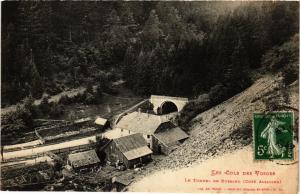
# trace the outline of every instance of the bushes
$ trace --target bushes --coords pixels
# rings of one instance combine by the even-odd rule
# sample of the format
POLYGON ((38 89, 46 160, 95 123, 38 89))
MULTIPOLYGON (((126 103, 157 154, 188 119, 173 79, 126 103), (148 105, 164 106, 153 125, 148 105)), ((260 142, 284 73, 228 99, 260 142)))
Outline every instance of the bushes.
POLYGON ((54 118, 58 118, 60 116, 64 113, 63 105, 58 102, 49 102, 49 97, 44 97, 42 100, 40 105, 35 108, 36 117, 45 117, 43 116, 49 117, 49 116, 54 118))
POLYGON ((49 115, 54 118, 58 118, 60 116, 64 113, 63 105, 56 103, 52 103, 52 105, 50 109, 49 115))
POLYGON ((103 151, 103 146, 105 146, 110 140, 105 137, 97 135, 96 138, 96 152, 99 157, 101 162, 105 162, 105 153, 103 151))
POLYGON ((210 108, 211 106, 211 102, 208 94, 202 94, 195 100, 188 102, 185 106, 181 112, 180 116, 177 119, 179 126, 184 126, 196 116, 200 113, 210 108))
POLYGON ((279 46, 276 46, 271 49, 264 54, 262 58, 262 62, 264 66, 265 69, 269 71, 276 72, 281 71, 284 79, 284 83, 288 85, 298 79, 299 72, 298 65, 298 60, 299 46, 298 44, 299 40, 299 36, 298 34, 294 36, 288 41, 279 46))
POLYGON ((147 101, 141 105, 139 107, 142 113, 143 112, 149 112, 147 113, 152 112, 153 112, 153 105, 149 100, 147 101))
POLYGON ((298 64, 296 63, 291 63, 293 64, 289 64, 283 69, 282 73, 283 77, 283 82, 286 84, 284 85, 288 85, 292 83, 298 79, 299 73, 298 64))
POLYGON ((91 87, 87 87, 87 89, 82 93, 78 93, 78 94, 71 97, 70 97, 67 95, 62 95, 59 101, 59 104, 68 105, 69 105, 73 103, 77 103, 92 104, 98 104, 101 102, 102 94, 102 88, 99 86, 97 86, 95 90, 91 87))
POLYGON ((33 125, 32 112, 24 106, 17 105, 16 111, 13 111, 6 114, 2 116, 1 124, 2 126, 2 133, 3 135, 7 135, 12 133, 18 135, 19 135, 26 130, 32 127, 33 125))
POLYGON ((64 105, 68 105, 72 103, 71 102, 70 98, 66 95, 62 95, 59 100, 59 103, 64 105))
POLYGON ((78 103, 83 102, 86 98, 86 94, 85 92, 83 93, 78 93, 78 94, 71 97, 70 97, 67 95, 65 95, 61 96, 60 101, 59 99, 59 104, 68 105, 72 104, 73 103, 78 103))
POLYGON ((24 99, 24 108, 33 114, 34 114, 36 106, 35 108, 34 103, 34 99, 30 94, 30 96, 24 99))
POLYGON ((299 50, 298 41, 299 38, 297 34, 288 41, 279 46, 276 46, 271 49, 265 53, 262 57, 262 63, 266 69, 275 72, 281 69, 286 67, 288 65, 293 63, 298 62, 298 54, 299 50))
POLYGON ((87 91, 84 103, 87 104, 94 104, 94 103, 96 100, 93 94, 92 93, 88 93, 87 91))
POLYGON ((47 96, 43 97, 41 102, 38 108, 43 114, 46 114, 50 112, 50 109, 49 98, 50 97, 47 96))
POLYGON ((86 104, 96 104, 100 103, 100 100, 102 96, 102 89, 99 84, 96 89, 95 87, 95 90, 94 90, 92 85, 88 85, 87 88, 84 93, 85 97, 86 98, 81 100, 83 100, 82 102, 86 104))
POLYGON ((62 92, 62 88, 56 83, 52 83, 50 84, 48 85, 50 86, 46 86, 45 92, 50 95, 55 95, 61 92, 62 92))
MULTIPOLYGON (((237 90, 235 92, 234 88, 230 88, 230 85, 224 85, 220 83, 212 87, 208 93, 200 95, 196 100, 191 101, 186 105, 185 106, 181 112, 180 116, 177 119, 178 124, 181 126, 187 125, 189 121, 190 121, 199 114, 224 101, 231 97, 243 89, 237 90)), ((248 85, 243 85, 244 88, 248 85)))
POLYGON ((23 105, 18 105, 15 111, 10 112, 2 116, 1 124, 2 126, 2 132, 4 135, 8 134, 10 135, 15 133, 20 134, 19 132, 25 131, 33 127, 33 118, 40 118, 45 117, 58 118, 64 114, 64 105, 68 105, 74 103, 96 104, 101 102, 102 92, 101 88, 99 85, 94 92, 93 88, 88 88, 85 92, 76 94, 78 95, 70 97, 66 95, 61 96, 60 100, 57 102, 49 102, 49 96, 44 96, 41 101, 40 105, 34 105, 34 98, 31 96, 25 98, 23 105))
POLYGON ((217 104, 221 102, 226 99, 229 95, 229 89, 225 86, 222 84, 218 84, 216 85, 210 89, 209 94, 208 93, 210 103, 212 106, 217 104))

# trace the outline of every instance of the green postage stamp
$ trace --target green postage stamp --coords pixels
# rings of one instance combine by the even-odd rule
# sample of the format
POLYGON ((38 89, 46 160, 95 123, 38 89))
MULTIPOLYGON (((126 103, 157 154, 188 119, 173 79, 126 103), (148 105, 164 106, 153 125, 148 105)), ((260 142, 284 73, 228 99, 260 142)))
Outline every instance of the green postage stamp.
POLYGON ((294 120, 293 116, 293 112, 271 112, 269 113, 254 113, 253 118, 253 135, 254 143, 255 159, 259 160, 278 159, 294 159, 293 146, 293 124, 294 120))

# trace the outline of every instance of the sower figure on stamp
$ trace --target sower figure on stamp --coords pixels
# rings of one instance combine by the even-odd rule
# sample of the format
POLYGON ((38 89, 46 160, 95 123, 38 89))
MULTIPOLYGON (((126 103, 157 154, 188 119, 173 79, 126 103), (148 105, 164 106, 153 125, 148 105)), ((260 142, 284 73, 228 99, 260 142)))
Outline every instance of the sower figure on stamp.
POLYGON ((285 124, 285 123, 276 119, 275 116, 272 116, 270 121, 267 126, 261 133, 261 137, 265 139, 267 138, 268 144, 268 149, 267 153, 271 155, 270 157, 273 158, 275 154, 276 155, 281 155, 283 156, 285 149, 278 146, 276 142, 276 129, 277 129, 285 133, 289 131, 285 130, 284 130, 278 126, 285 124))

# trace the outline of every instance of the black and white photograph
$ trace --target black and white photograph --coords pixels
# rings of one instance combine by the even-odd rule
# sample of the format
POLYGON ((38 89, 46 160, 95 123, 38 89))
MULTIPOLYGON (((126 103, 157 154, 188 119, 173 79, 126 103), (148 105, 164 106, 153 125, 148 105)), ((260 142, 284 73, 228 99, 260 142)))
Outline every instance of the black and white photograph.
POLYGON ((299 101, 299 1, 1 1, 1 168, 0 191, 9 191, 161 192, 176 193, 298 193, 299 151, 298 135, 299 101))

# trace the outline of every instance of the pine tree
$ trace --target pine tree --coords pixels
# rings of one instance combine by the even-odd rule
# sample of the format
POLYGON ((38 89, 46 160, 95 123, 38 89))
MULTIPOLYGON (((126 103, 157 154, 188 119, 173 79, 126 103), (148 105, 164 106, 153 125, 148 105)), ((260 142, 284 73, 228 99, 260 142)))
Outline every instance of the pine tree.
POLYGON ((246 54, 245 49, 241 41, 242 40, 239 40, 231 56, 231 63, 228 64, 224 76, 226 85, 231 93, 230 95, 232 95, 239 91, 240 91, 249 85, 249 78, 246 71, 248 66, 246 58, 247 58, 246 54))
POLYGON ((41 77, 37 69, 36 65, 34 61, 34 57, 31 50, 31 57, 29 65, 29 78, 31 79, 30 83, 31 87, 31 91, 30 91, 33 97, 40 98, 42 96, 43 90, 43 86, 41 77))
POLYGON ((144 43, 145 49, 150 50, 155 47, 156 44, 159 40, 162 35, 162 31, 160 27, 160 22, 155 10, 152 10, 147 20, 143 29, 143 38, 142 38, 144 43))
POLYGON ((128 4, 121 4, 122 7, 121 8, 119 12, 120 12, 120 15, 121 23, 126 26, 127 25, 131 25, 136 24, 133 14, 128 4))

